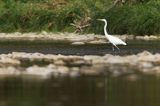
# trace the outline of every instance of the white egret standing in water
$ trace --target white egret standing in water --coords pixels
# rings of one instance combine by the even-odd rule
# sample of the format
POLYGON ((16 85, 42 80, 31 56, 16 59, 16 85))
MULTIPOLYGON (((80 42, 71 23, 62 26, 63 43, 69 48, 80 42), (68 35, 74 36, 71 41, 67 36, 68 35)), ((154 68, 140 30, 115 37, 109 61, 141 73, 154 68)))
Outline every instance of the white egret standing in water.
POLYGON ((111 43, 112 43, 113 46, 111 47, 113 47, 113 48, 114 51, 114 46, 119 50, 121 50, 116 46, 119 45, 127 45, 125 42, 118 38, 108 34, 106 30, 107 26, 107 22, 106 19, 97 19, 97 20, 105 22, 104 29, 104 33, 106 37, 109 41, 111 43))

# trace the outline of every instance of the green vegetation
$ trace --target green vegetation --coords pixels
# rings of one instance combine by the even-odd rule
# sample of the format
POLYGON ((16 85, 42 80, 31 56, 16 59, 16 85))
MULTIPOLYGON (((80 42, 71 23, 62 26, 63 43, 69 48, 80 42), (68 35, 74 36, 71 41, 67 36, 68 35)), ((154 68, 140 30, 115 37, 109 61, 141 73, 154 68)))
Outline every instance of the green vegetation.
MULTIPOLYGON (((126 5, 118 7, 114 7, 111 9, 107 11, 105 11, 101 17, 106 17, 104 18, 108 19, 109 26, 108 29, 110 33, 122 34, 126 34, 143 35, 147 34, 148 35, 154 34, 155 35, 160 33, 160 1, 156 0, 150 0, 150 1, 136 5, 126 5)), ((98 16, 101 14, 100 12, 98 16)), ((97 19, 97 16, 96 17, 97 19)))
POLYGON ((38 32, 43 30, 55 32, 59 31, 63 32, 67 31, 68 32, 74 32, 75 28, 70 24, 73 23, 76 25, 91 24, 90 26, 84 29, 84 33, 103 33, 103 23, 95 21, 98 18, 106 18, 108 21, 108 32, 114 34, 127 34, 144 35, 159 34, 160 32, 160 0, 135 0, 134 2, 130 2, 130 0, 126 0, 126 3, 122 4, 113 5, 113 0, 0 0, 0 32, 13 32, 17 31, 24 32, 38 32), (84 20, 88 17, 92 18, 85 23, 84 20))

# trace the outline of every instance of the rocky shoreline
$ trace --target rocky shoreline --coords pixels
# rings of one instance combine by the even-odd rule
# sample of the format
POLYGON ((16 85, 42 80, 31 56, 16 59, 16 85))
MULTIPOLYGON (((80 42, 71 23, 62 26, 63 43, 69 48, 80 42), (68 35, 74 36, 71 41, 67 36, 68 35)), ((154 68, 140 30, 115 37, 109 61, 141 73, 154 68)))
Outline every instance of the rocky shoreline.
MULTIPOLYGON (((93 44, 103 44, 108 43, 104 35, 86 34, 80 35, 73 33, 52 33, 44 32, 44 31, 40 33, 21 33, 17 32, 13 33, 0 33, 0 43, 23 43, 27 44, 46 43, 53 43, 66 44, 64 43, 75 45, 93 44)), ((114 35, 124 40, 160 40, 160 37, 158 36, 138 36, 128 35, 124 35, 118 36, 120 35, 114 35)))
MULTIPOLYGON (((92 55, 84 55, 80 56, 74 55, 62 55, 48 54, 36 53, 14 52, 6 54, 0 54, 0 78, 11 76, 30 77, 42 79, 47 78, 54 76, 69 76, 73 77, 81 75, 110 75, 114 76, 127 75, 135 75, 136 73, 145 74, 151 74, 159 76, 160 74, 160 53, 153 54, 147 51, 136 54, 128 55, 121 56, 117 55, 106 54, 102 56, 92 55)), ((55 43, 60 45, 63 44, 79 45, 92 44, 104 44, 109 43, 104 36, 96 35, 92 34, 84 35, 80 35, 72 33, 58 33, 56 34, 44 32, 38 33, 22 33, 16 32, 14 33, 0 33, 0 44, 4 44, 6 45, 10 44, 14 45, 15 43, 20 44, 53 44, 55 43)), ((160 40, 160 36, 146 36, 142 37, 142 36, 123 35, 121 36, 117 36, 124 40, 160 40)))
POLYGON ((102 56, 88 55, 84 56, 68 55, 70 56, 47 54, 48 55, 37 53, 33 53, 15 52, 7 54, 1 54, 0 57, 0 78, 6 77, 9 76, 13 76, 30 77, 43 79, 45 78, 49 78, 52 76, 69 76, 73 77, 81 75, 108 75, 117 76, 129 74, 133 74, 133 75, 137 73, 147 74, 151 74, 159 76, 160 74, 160 55, 159 53, 155 54, 151 54, 150 52, 146 51, 143 52, 135 55, 117 56, 109 54, 102 56))

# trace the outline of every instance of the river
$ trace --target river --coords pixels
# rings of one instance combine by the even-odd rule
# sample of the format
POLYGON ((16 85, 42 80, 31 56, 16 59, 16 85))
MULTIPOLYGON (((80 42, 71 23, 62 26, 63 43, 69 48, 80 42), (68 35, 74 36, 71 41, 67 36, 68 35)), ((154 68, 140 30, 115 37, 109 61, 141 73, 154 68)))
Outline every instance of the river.
MULTIPOLYGON (((27 79, 19 77, 10 77, 0 78, 0 106, 160 106, 159 97, 160 99, 160 81, 159 77, 152 75, 142 75, 141 73, 137 73, 137 75, 125 75, 116 77, 107 75, 95 76, 91 76, 83 75, 75 77, 70 77, 66 76, 62 77, 52 77, 48 79, 41 80, 35 79, 27 79)), ((154 53, 160 53, 160 45, 159 41, 129 41, 127 46, 118 46, 122 51, 115 50, 117 51, 112 51, 112 48, 110 44, 92 45, 70 45, 44 44, 38 44, 34 45, 30 44, 18 44, 20 43, 12 44, 4 44, 0 45, 0 54, 6 53, 15 52, 25 52, 32 53, 37 52, 47 54, 52 54, 75 55, 105 55, 106 53, 123 55, 135 54, 145 50, 151 51, 149 52, 154 53)))

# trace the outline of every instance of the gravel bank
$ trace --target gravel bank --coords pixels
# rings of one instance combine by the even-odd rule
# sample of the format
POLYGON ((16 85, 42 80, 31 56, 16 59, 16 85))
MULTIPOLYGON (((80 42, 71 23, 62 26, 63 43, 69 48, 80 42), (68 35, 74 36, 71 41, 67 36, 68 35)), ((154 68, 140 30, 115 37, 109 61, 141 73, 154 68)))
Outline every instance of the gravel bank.
POLYGON ((89 55, 83 56, 69 55, 71 56, 60 55, 46 54, 48 55, 37 53, 29 53, 15 52, 8 54, 1 54, 0 57, 0 77, 13 76, 38 77, 36 78, 48 78, 52 76, 73 76, 71 77, 82 75, 110 75, 117 76, 127 74, 133 74, 137 73, 150 74, 160 75, 160 55, 159 53, 155 54, 151 54, 150 52, 145 51, 136 55, 118 56, 107 54, 105 56, 101 56, 89 55))
MULTIPOLYGON (((72 33, 49 33, 45 32, 37 33, 21 33, 17 32, 15 33, 0 33, 0 43, 6 43, 4 42, 11 43, 15 42, 24 43, 35 43, 60 43, 64 44, 65 43, 75 45, 92 44, 102 44, 109 43, 103 35, 98 35, 90 34, 80 35, 72 33)), ((135 37, 132 35, 120 35, 122 36, 114 35, 124 40, 134 40, 132 39, 139 40, 159 40, 160 38, 159 36, 135 36, 135 37)))

